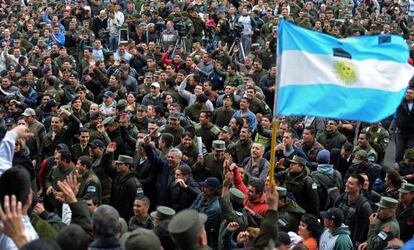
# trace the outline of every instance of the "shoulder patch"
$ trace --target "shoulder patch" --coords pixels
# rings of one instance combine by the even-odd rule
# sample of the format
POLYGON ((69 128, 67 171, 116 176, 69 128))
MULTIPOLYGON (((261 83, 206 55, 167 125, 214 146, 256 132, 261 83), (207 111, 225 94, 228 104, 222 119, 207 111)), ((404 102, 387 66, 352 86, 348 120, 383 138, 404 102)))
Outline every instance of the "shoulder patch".
POLYGON ((313 183, 312 185, 312 189, 315 190, 319 187, 318 186, 317 183, 313 183))
POLYGON ((88 192, 95 193, 96 191, 96 187, 94 186, 88 186, 87 191, 88 192))

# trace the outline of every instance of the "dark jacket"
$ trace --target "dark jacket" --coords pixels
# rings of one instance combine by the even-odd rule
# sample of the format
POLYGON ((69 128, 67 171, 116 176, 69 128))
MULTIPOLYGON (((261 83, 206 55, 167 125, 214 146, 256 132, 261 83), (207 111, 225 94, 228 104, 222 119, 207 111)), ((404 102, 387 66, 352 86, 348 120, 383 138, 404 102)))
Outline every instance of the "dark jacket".
POLYGON ((114 176, 111 195, 110 202, 111 205, 119 211, 120 217, 124 218, 127 222, 132 217, 133 213, 133 205, 137 191, 137 188, 141 186, 134 173, 131 172, 123 176, 119 173, 115 173, 114 176))
POLYGON ((414 132, 414 109, 410 109, 412 110, 410 112, 408 108, 408 103, 404 100, 399 106, 397 109, 396 116, 396 123, 397 127, 401 133, 408 134, 413 134, 414 132))
POLYGON ((366 241, 367 237, 369 221, 369 217, 373 212, 370 204, 368 200, 361 194, 355 201, 349 202, 347 193, 342 193, 335 202, 334 206, 342 210, 344 214, 344 224, 349 226, 351 233, 351 238, 355 246, 366 241))
POLYGON ((174 182, 170 183, 169 187, 170 199, 168 206, 172 208, 177 212, 190 207, 193 203, 197 196, 201 191, 199 187, 198 183, 196 183, 192 177, 189 177, 187 184, 187 188, 184 188, 174 182))

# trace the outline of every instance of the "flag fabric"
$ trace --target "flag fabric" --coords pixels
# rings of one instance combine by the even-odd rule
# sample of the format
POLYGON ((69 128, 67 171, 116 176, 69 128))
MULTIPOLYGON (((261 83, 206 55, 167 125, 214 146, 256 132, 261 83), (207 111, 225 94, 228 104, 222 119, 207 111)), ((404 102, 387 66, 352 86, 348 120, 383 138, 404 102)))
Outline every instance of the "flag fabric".
POLYGON ((409 50, 405 40, 399 36, 392 35, 364 36, 341 39, 305 29, 284 20, 280 20, 278 32, 278 78, 279 90, 276 99, 276 115, 303 115, 369 122, 376 122, 394 114, 404 95, 409 82, 414 73, 414 68, 408 64, 409 50))

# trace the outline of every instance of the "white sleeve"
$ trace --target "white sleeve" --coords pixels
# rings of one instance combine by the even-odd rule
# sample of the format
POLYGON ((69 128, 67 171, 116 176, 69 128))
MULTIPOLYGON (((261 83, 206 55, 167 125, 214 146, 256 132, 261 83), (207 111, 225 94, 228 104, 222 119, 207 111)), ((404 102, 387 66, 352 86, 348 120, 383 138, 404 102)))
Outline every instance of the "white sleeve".
POLYGON ((7 170, 12 167, 13 156, 14 156, 15 143, 18 136, 17 133, 13 132, 7 132, 5 136, 1 142, 0 143, 0 176, 7 170))

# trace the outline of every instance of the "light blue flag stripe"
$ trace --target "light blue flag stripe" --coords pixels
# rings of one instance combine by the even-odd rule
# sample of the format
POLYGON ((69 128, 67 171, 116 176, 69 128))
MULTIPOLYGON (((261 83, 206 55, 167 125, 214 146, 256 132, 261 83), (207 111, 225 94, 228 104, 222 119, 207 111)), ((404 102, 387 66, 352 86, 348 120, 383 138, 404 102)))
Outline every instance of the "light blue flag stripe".
POLYGON ((312 31, 302 28, 284 20, 280 20, 278 32, 279 34, 279 47, 278 49, 280 54, 287 50, 299 50, 315 54, 322 54, 333 55, 333 48, 341 48, 352 55, 352 60, 362 60, 371 59, 393 61, 401 63, 405 63, 408 61, 409 51, 406 41, 402 37, 393 35, 368 36, 352 37, 344 39, 337 39, 322 33, 312 31))
POLYGON ((368 122, 377 122, 393 114, 396 108, 400 103, 405 94, 406 89, 396 92, 391 92, 373 89, 364 89, 341 87, 337 85, 323 84, 314 84, 310 85, 300 85, 302 86, 292 85, 284 86, 279 89, 278 104, 278 114, 287 116, 292 115, 304 115, 333 118, 337 119, 358 120, 368 122), (379 103, 381 107, 379 111, 378 107, 379 103))

